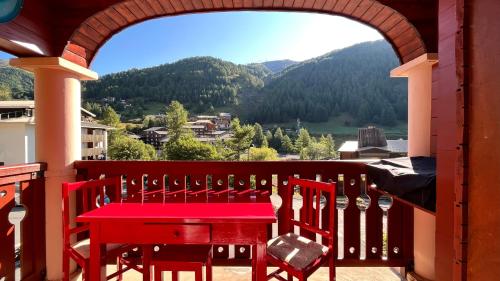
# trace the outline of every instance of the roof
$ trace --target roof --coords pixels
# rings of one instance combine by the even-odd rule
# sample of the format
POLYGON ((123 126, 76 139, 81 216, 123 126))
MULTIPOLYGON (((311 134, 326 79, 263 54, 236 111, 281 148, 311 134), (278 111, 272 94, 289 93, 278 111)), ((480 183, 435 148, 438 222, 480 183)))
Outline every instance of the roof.
MULTIPOLYGON (((0 109, 34 109, 35 107, 35 101, 33 100, 11 100, 9 101, 0 101, 0 109)), ((96 116, 95 114, 83 108, 80 108, 82 112, 86 114, 84 115, 88 115, 95 118, 96 116)))
POLYGON ((101 129, 110 130, 115 128, 105 125, 97 123, 82 121, 81 123, 81 127, 84 128, 92 128, 101 129))
POLYGON ((408 152, 408 140, 399 139, 397 140, 387 140, 388 146, 388 148, 391 152, 406 153, 408 152))
POLYGON ((146 132, 155 131, 161 130, 166 128, 164 127, 151 127, 142 131, 146 132))
POLYGON ((199 116, 195 116, 199 119, 215 119, 219 118, 217 116, 209 115, 197 115, 199 116))
POLYGON ((399 153, 407 153, 408 149, 408 140, 399 139, 397 140, 387 140, 387 146, 383 146, 379 147, 375 146, 370 146, 359 148, 358 145, 358 141, 348 141, 344 142, 340 148, 337 150, 340 152, 349 152, 364 151, 376 149, 399 153))
POLYGON ((34 108, 35 106, 35 104, 33 100, 13 100, 11 101, 0 101, 0 108, 4 109, 8 109, 10 108, 15 109, 34 108))
POLYGON ((95 118, 96 116, 95 114, 83 108, 81 108, 81 112, 86 114, 87 115, 92 117, 95 118))
POLYGON ((358 141, 345 141, 338 150, 338 152, 354 152, 358 150, 358 141))

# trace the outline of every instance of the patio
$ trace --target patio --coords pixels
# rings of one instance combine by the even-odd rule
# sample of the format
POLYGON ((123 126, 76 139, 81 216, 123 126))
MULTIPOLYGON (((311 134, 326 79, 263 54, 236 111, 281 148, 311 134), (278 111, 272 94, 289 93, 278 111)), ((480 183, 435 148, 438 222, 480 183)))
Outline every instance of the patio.
MULTIPOLYGON (((271 190, 274 184, 280 192, 284 177, 297 174, 311 179, 338 180, 341 174, 345 176, 345 194, 353 203, 337 210, 340 222, 343 215, 344 235, 339 235, 338 279, 366 270, 364 279, 392 273, 388 267, 404 267, 415 272, 416 280, 496 280, 500 274, 500 245, 494 237, 500 237, 500 193, 495 183, 500 165, 500 119, 498 114, 500 106, 498 67, 500 63, 500 31, 500 2, 495 0, 474 1, 452 0, 396 0, 240 1, 132 0, 72 1, 49 0, 45 1, 25 1, 19 16, 0 25, 0 48, 20 58, 10 60, 10 64, 35 73, 36 133, 36 163, 0 168, 0 280, 15 280, 16 257, 14 251, 14 228, 7 219, 10 211, 15 205, 14 197, 17 189, 28 212, 21 224, 20 280, 59 280, 62 276, 61 183, 110 176, 123 176, 127 187, 144 188, 144 177, 156 174, 166 176, 169 187, 175 183, 192 186, 222 177, 229 181, 231 174, 234 182, 247 189, 253 187, 271 190), (88 68, 100 47, 112 36, 128 26, 153 18, 201 12, 233 11, 237 10, 314 12, 345 16, 377 28, 393 46, 402 64, 389 75, 396 77, 408 77, 409 156, 433 156, 437 158, 437 198, 435 218, 395 201, 389 212, 388 243, 384 243, 382 210, 375 203, 381 195, 369 190, 373 205, 364 212, 355 203, 362 192, 359 179, 365 173, 363 164, 343 161, 242 163, 206 162, 193 163, 173 162, 141 162, 81 161, 81 131, 80 126, 81 80, 97 79, 97 74, 88 68)), ((229 260, 228 248, 222 247, 223 251, 217 254, 220 260, 229 260)), ((225 277, 232 268, 217 267, 218 276, 225 277)), ((235 249, 235 258, 248 260, 248 251, 240 256, 235 249)), ((274 229, 280 234, 280 222, 274 229)))
MULTIPOLYGON (((404 280, 399 273, 399 268, 371 267, 349 268, 339 267, 337 270, 337 281, 399 281, 404 280)), ((247 281, 251 273, 251 267, 227 267, 215 266, 213 269, 213 280, 247 281)), ((328 280, 328 272, 327 268, 321 268, 307 280, 314 281, 321 281, 328 280)), ((123 281, 140 280, 142 277, 138 272, 128 272, 123 275, 123 281)), ((186 281, 193 280, 195 274, 181 272, 180 275, 179 281, 186 281)), ((163 281, 171 281, 171 277, 169 273, 163 273, 163 281)), ((72 280, 77 281, 81 281, 81 273, 72 280)), ((113 270, 115 266, 108 266, 109 271, 113 270)), ((268 270, 269 273, 275 269, 271 267, 268 270)))

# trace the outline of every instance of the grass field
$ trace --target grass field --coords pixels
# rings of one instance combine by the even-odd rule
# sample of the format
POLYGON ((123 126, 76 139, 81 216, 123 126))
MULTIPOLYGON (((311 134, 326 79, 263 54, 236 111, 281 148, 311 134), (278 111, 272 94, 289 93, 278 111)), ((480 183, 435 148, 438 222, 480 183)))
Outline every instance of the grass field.
MULTIPOLYGON (((312 135, 317 136, 324 134, 332 134, 335 140, 337 147, 347 140, 356 140, 359 126, 353 125, 349 125, 353 123, 350 117, 346 115, 342 115, 334 118, 331 118, 326 122, 317 123, 301 122, 301 126, 307 129, 312 135)), ((383 129, 388 139, 398 139, 400 138, 407 139, 407 123, 400 122, 395 126, 391 127, 383 126, 376 126, 383 129)), ((275 128, 279 127, 283 128, 296 129, 297 123, 295 122, 289 122, 285 123, 277 123, 263 124, 264 128, 275 128)))

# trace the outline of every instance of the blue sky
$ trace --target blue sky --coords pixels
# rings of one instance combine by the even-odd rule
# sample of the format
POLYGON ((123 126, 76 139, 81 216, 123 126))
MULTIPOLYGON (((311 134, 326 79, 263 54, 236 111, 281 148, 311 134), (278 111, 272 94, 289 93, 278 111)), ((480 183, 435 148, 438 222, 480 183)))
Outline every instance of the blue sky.
MULTIPOLYGON (((308 13, 272 12, 228 12, 187 15, 163 18, 149 21, 130 27, 112 37, 100 50, 90 67, 101 75, 133 68, 140 68, 172 62, 191 56, 212 56, 241 64, 281 59, 304 60, 321 55, 332 50, 346 47, 361 42, 382 39, 381 35, 375 30, 362 24, 341 17, 308 13)), ((0 58, 8 58, 8 54, 0 53, 0 58)))

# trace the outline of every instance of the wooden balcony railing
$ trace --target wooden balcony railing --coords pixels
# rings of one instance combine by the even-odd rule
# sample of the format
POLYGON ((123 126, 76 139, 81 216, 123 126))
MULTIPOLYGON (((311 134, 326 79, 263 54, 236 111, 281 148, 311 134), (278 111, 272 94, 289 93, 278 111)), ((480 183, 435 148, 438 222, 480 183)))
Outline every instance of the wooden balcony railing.
POLYGON ((44 280, 45 264, 45 211, 44 188, 44 180, 43 173, 46 169, 46 165, 41 163, 29 164, 10 166, 0 166, 0 280, 44 280), (24 216, 21 221, 16 223, 15 220, 20 218, 22 209, 19 204, 25 209, 24 216), (19 237, 18 245, 15 238, 17 232, 19 237), (19 229, 14 225, 18 225, 19 229))
MULTIPOLYGON (((80 180, 116 176, 122 176, 127 198, 135 196, 135 200, 142 200, 144 194, 161 188, 171 192, 186 189, 193 193, 208 188, 212 194, 228 193, 242 193, 246 190, 255 189, 268 192, 277 211, 278 221, 269 231, 269 238, 285 232, 288 227, 283 219, 283 213, 286 208, 281 208, 281 199, 288 176, 337 182, 337 202, 338 244, 337 266, 385 266, 410 267, 413 255, 413 209, 397 201, 387 195, 383 195, 365 188, 371 181, 366 176, 365 164, 361 162, 331 161, 285 161, 263 162, 223 162, 211 161, 205 162, 169 161, 78 161, 74 163, 80 180)), ((246 246, 236 245, 217 245, 214 250, 215 262, 237 264, 247 262, 251 251, 246 246)), ((294 216, 300 216, 301 197, 296 197, 294 201, 294 216)), ((322 221, 328 220, 328 215, 322 214, 322 221)), ((208 195, 205 200, 215 200, 208 195)))

